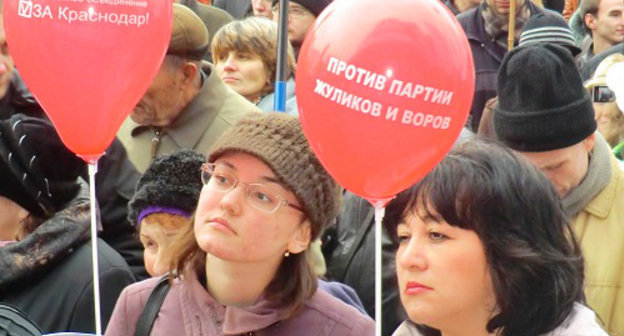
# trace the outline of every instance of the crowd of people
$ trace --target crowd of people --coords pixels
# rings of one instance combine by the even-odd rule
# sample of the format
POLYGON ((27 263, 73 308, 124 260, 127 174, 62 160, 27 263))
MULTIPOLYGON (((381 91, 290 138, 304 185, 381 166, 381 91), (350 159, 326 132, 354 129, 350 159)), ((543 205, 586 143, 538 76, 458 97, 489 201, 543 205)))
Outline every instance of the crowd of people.
MULTIPOLYGON (((475 89, 469 119, 453 148, 433 170, 389 203, 383 223, 383 274, 374 274, 374 208, 365 200, 341 188, 318 161, 301 129, 295 89, 299 51, 308 31, 331 0, 289 0, 286 58, 286 112, 274 112, 279 14, 278 0, 173 0, 173 31, 166 55, 152 83, 122 125, 98 166, 96 204, 90 204, 86 164, 67 149, 23 80, 10 55, 0 15, 0 303, 17 309, 44 333, 96 331, 91 269, 90 206, 98 207, 98 244, 101 316, 106 336, 146 335, 374 335, 376 322, 385 336, 473 335, 528 336, 624 336, 624 90, 624 0, 514 0, 516 11, 510 12, 510 0, 446 0, 441 3, 463 28, 474 59, 475 89), (375 322, 375 279, 382 279, 382 316, 375 322)), ((0 334, 14 335, 7 324, 0 324, 0 334)))

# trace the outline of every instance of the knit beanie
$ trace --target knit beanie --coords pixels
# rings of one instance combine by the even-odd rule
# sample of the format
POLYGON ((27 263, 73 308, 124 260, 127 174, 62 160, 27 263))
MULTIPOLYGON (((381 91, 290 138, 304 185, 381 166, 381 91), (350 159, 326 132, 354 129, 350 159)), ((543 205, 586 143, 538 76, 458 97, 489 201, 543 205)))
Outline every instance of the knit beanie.
POLYGON ((516 48, 506 54, 499 69, 497 86, 498 96, 498 103, 493 109, 493 120, 494 130, 499 140, 511 148, 520 151, 539 152, 565 148, 578 143, 590 136, 597 129, 592 102, 584 86, 571 53, 561 46, 539 43, 516 48))
MULTIPOLYGON (((318 17, 321 12, 333 1, 331 0, 291 0, 291 1, 299 4, 304 7, 308 10, 316 17, 318 17)), ((277 4, 278 0, 273 0, 273 5, 277 4)))
POLYGON ((519 45, 520 46, 536 43, 553 43, 567 48, 575 56, 581 52, 581 49, 577 47, 571 30, 564 18, 558 13, 548 10, 542 12, 531 16, 524 25, 523 30, 520 36, 519 45))
POLYGON ((264 162, 273 172, 281 183, 294 194, 304 210, 305 214, 311 223, 312 239, 316 239, 327 226, 337 215, 340 209, 341 201, 341 190, 339 186, 326 171, 313 153, 303 132, 299 118, 282 113, 269 112, 271 113, 252 114, 241 120, 221 136, 212 147, 208 156, 208 162, 214 162, 226 153, 237 152, 249 154, 264 162))
POLYGON ((65 147, 53 126, 49 121, 42 119, 29 117, 19 114, 15 114, 8 119, 0 121, 0 195, 13 201, 36 216, 46 219, 61 209, 78 194, 80 187, 78 181, 79 174, 84 170, 85 162, 65 147))
POLYGON ((161 156, 155 159, 137 182, 134 196, 128 205, 128 218, 129 222, 138 226, 143 218, 153 213, 169 213, 189 217, 195 211, 202 186, 200 170, 205 160, 204 156, 192 150, 185 149, 161 156))

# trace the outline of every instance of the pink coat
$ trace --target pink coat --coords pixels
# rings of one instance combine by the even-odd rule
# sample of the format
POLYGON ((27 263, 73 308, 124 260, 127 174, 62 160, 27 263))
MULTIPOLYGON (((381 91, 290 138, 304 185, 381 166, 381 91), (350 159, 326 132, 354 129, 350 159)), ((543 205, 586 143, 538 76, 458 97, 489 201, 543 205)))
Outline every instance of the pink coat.
MULTIPOLYGON (((244 308, 224 307, 213 299, 195 277, 186 277, 182 280, 176 280, 167 295, 152 329, 151 336, 200 336, 267 335, 278 336, 282 335, 315 336, 374 336, 374 321, 350 306, 324 292, 319 290, 306 302, 303 310, 290 320, 281 321, 277 318, 279 309, 274 307, 267 300, 261 300, 253 306, 244 308)), ((157 277, 130 285, 121 293, 104 336, 130 336, 134 334, 138 318, 152 290, 158 282, 157 277)))

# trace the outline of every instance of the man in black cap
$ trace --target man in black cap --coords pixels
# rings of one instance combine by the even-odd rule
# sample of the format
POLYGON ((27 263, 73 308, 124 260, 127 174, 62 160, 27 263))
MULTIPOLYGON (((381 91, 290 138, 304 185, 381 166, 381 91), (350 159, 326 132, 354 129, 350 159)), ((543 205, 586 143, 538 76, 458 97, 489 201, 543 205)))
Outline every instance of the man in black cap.
POLYGON ((603 137, 598 133, 591 99, 583 84, 571 53, 562 47, 550 44, 535 44, 514 49, 505 56, 498 74, 498 103, 493 110, 493 120, 494 130, 498 139, 531 162, 547 176, 561 197, 563 205, 572 222, 572 226, 580 243, 586 263, 586 296, 588 305, 594 309, 611 335, 621 335, 624 329, 624 257, 624 173, 603 137))
MULTIPOLYGON (((288 37, 294 49, 296 58, 298 58, 299 52, 307 31, 311 28, 319 14, 330 4, 332 0, 292 0, 289 2, 288 37)), ((279 0, 273 0, 273 19, 275 22, 279 22, 279 0)))
POLYGON ((515 26, 514 34, 516 43, 524 26, 529 17, 544 12, 530 0, 483 0, 479 6, 460 14, 457 18, 466 33, 472 53, 475 70, 475 90, 468 125, 473 131, 477 131, 483 110, 487 101, 496 96, 496 73, 507 50, 510 10, 510 1, 516 1, 515 26))
POLYGON ((152 160, 160 155, 184 148, 193 149, 199 152, 207 152, 212 143, 228 128, 248 113, 261 111, 244 98, 227 87, 215 72, 212 64, 201 61, 209 45, 209 38, 207 30, 200 18, 187 7, 173 3, 173 29, 166 57, 154 80, 142 98, 122 125, 117 135, 127 150, 129 159, 140 173, 144 172, 152 160))

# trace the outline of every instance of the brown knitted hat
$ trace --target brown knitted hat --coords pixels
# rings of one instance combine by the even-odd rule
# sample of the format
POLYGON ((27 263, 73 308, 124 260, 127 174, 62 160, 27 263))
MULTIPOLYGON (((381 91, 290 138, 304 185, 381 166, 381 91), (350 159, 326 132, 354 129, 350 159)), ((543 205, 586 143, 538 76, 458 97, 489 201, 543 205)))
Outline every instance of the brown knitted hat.
POLYGON ((341 201, 341 190, 339 186, 330 176, 322 166, 312 151, 304 135, 299 119, 284 113, 269 113, 253 114, 241 120, 221 136, 213 146, 208 157, 208 162, 213 162, 226 153, 231 152, 242 152, 256 157, 269 166, 277 177, 290 191, 294 193, 311 223, 312 238, 316 239, 327 226, 337 215, 340 209, 341 201))
POLYGON ((167 54, 176 55, 196 60, 201 60, 208 49, 209 45, 209 34, 205 25, 199 16, 186 6, 174 3, 173 6, 173 24, 171 36, 167 54))

